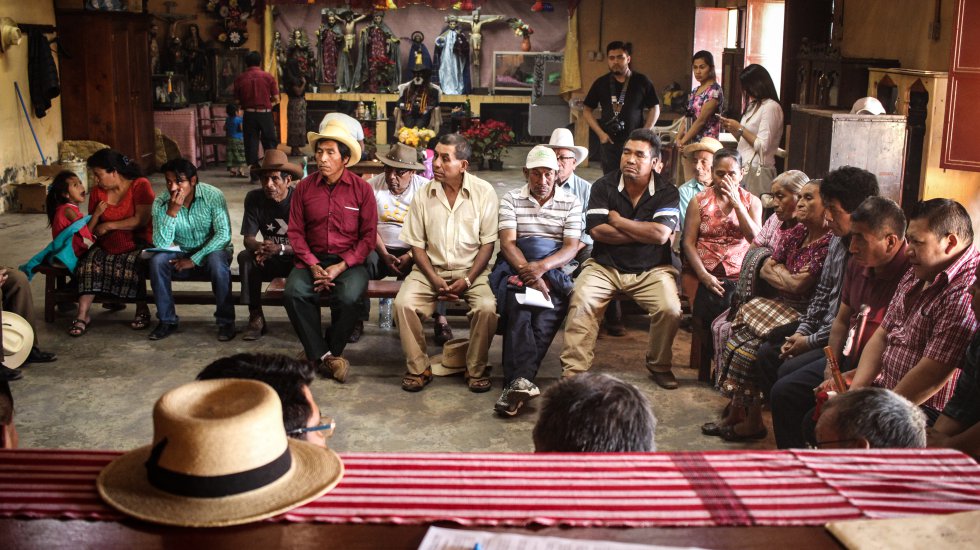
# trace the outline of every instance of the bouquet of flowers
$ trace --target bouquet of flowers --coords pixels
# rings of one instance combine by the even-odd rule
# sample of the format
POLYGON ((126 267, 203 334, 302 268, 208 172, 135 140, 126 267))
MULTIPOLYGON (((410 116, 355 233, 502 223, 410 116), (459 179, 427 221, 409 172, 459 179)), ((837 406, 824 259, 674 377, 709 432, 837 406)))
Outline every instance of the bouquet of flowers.
POLYGON ((419 159, 424 158, 423 155, 429 140, 435 137, 435 132, 429 128, 407 127, 407 126, 400 129, 397 136, 399 142, 415 148, 419 155, 419 159))
POLYGON ((506 146, 514 142, 515 134, 509 125, 501 121, 489 120, 472 125, 461 134, 470 142, 473 149, 473 156, 478 159, 499 160, 506 146))
POLYGON ((530 35, 534 33, 533 28, 518 18, 513 18, 508 20, 509 25, 514 31, 515 35, 524 38, 529 38, 530 35))

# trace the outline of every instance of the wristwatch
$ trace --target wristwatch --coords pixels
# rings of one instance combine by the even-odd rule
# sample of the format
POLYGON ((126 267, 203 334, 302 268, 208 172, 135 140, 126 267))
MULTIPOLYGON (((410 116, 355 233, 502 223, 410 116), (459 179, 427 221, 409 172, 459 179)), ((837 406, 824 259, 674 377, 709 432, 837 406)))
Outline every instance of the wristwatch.
POLYGON ((279 255, 280 256, 284 255, 285 251, 285 246, 281 242, 280 246, 280 250, 279 255))
POLYGON ((464 278, 463 279, 466 284, 467 288, 471 287, 473 285, 468 277, 469 276, 464 276, 464 278))

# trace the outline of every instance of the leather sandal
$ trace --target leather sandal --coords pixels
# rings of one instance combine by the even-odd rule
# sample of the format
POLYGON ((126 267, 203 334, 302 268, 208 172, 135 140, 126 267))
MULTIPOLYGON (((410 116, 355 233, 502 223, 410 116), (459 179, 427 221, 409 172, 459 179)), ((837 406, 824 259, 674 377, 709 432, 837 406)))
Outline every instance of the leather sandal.
POLYGON ((68 334, 73 337, 80 337, 84 335, 87 331, 89 322, 79 318, 76 318, 72 323, 68 331, 68 334))
POLYGON ((405 373, 403 376, 401 386, 404 391, 413 392, 419 392, 432 381, 432 373, 431 369, 426 369, 423 373, 419 374, 405 373))
POLYGON ((716 422, 708 422, 701 425, 700 429, 702 434, 708 436, 721 436, 721 428, 725 427, 716 422))
POLYGON ((133 330, 143 330, 149 327, 151 320, 151 315, 149 309, 137 310, 136 314, 130 325, 133 330))
POLYGON ((491 389, 492 385, 491 381, 489 377, 472 377, 474 378, 467 377, 466 381, 469 391, 476 393, 483 393, 488 391, 491 389))

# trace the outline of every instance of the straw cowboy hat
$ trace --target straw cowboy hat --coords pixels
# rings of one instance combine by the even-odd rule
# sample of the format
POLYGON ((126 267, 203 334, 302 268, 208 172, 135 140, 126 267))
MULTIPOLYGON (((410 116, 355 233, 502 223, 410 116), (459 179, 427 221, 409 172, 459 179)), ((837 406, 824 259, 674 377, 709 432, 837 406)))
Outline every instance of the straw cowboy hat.
POLYGON ((154 431, 153 444, 132 451, 116 459, 103 469, 97 480, 98 493, 109 504, 123 513, 151 522, 169 525, 201 527, 236 525, 275 516, 320 497, 339 482, 345 470, 339 457, 331 451, 297 439, 287 438, 283 424, 280 398, 270 386, 253 380, 237 379, 219 379, 193 382, 168 391, 159 400, 153 409, 154 431))
POLYGON ((0 52, 4 52, 10 47, 21 43, 23 34, 15 21, 9 18, 5 17, 0 19, 0 52))
POLYGON ((325 139, 329 139, 346 145, 351 150, 351 155, 346 164, 349 166, 357 163, 361 158, 361 148, 358 142, 341 122, 335 120, 331 120, 321 124, 318 132, 308 132, 307 139, 310 146, 315 152, 315 145, 318 140, 325 139))
POLYGON ((569 149, 573 151, 576 159, 575 163, 576 167, 588 157, 589 151, 586 147, 578 146, 574 144, 574 139, 571 131, 566 128, 558 128, 553 131, 549 143, 544 146, 554 149, 559 148, 569 149))
POLYGON ((719 140, 714 138, 705 136, 707 137, 702 137, 700 141, 688 145, 684 147, 683 154, 689 157, 699 151, 707 151, 713 154, 724 147, 719 140))
POLYGON ((377 160, 386 166, 390 166, 399 169, 404 169, 420 171, 425 169, 425 166, 418 162, 418 154, 415 148, 402 143, 396 143, 390 147, 384 156, 376 154, 377 160))
POLYGON ((3 353, 2 364, 11 369, 15 369, 24 364, 31 351, 34 341, 34 333, 29 323, 21 316, 8 311, 2 311, 2 347, 3 353))
POLYGON ((259 174, 270 171, 279 171, 288 173, 295 179, 303 177, 303 168, 296 164, 290 163, 288 157, 284 152, 277 149, 269 149, 265 154, 260 163, 252 166, 250 171, 254 174, 259 174))
POLYGON ((430 359, 431 369, 434 376, 449 376, 464 373, 466 369, 466 357, 468 350, 469 340, 464 338, 458 338, 447 341, 443 346, 443 353, 435 356, 430 359))

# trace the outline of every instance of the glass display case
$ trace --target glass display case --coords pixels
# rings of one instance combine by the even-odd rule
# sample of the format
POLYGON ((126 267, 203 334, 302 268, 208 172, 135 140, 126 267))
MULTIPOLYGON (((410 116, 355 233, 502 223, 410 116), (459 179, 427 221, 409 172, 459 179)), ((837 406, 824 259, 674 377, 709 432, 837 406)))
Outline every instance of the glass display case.
POLYGON ((187 77, 183 75, 171 73, 152 75, 153 99, 153 106, 154 110, 174 110, 183 108, 188 106, 187 85, 187 77))
POLYGON ((492 91, 513 91, 531 93, 538 95, 557 95, 557 91, 561 77, 561 69, 563 54, 552 52, 526 52, 520 51, 510 52, 506 51, 502 52, 494 52, 493 79, 492 91))

